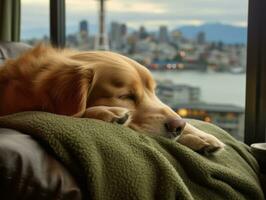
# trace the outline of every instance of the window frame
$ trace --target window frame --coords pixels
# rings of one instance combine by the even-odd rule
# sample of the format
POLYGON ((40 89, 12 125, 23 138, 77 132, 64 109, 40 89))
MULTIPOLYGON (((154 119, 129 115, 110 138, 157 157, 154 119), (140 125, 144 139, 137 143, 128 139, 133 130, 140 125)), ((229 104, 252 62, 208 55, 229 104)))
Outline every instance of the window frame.
POLYGON ((52 45, 63 48, 65 46, 66 38, 66 34, 65 11, 65 0, 50 0, 50 41, 52 45))
POLYGON ((247 57, 246 85, 246 97, 245 120, 245 133, 244 142, 249 145, 253 143, 265 142, 266 126, 265 127, 266 117, 266 28, 263 21, 265 21, 266 17, 266 0, 249 0, 248 27, 247 57))

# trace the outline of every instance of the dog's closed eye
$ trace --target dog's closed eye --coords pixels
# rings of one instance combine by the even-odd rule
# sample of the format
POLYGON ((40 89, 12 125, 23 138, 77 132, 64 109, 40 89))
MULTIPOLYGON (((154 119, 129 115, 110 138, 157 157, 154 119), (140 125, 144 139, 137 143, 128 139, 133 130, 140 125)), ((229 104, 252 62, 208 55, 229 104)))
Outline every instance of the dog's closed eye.
POLYGON ((120 95, 118 98, 122 100, 127 100, 134 101, 135 103, 136 99, 136 95, 134 94, 129 93, 129 94, 120 95))

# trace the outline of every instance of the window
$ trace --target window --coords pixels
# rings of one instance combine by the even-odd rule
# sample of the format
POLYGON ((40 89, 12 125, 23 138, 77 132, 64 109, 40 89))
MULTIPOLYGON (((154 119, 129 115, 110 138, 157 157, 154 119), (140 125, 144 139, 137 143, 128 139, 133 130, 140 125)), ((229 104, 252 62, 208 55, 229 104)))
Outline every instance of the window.
POLYGON ((84 50, 104 48, 121 53, 141 63, 150 69, 158 84, 157 93, 161 100, 170 106, 183 117, 195 118, 214 123, 226 130, 236 138, 240 140, 244 139, 246 62, 247 26, 248 0, 228 1, 191 0, 165 1, 137 0, 133 2, 128 0, 119 0, 105 1, 104 10, 105 17, 104 22, 106 29, 102 33, 98 33, 100 3, 96 1, 85 2, 69 0, 66 4, 67 22, 67 46, 84 50), (99 48, 99 37, 104 37, 102 43, 99 48))
POLYGON ((265 142, 266 134, 266 87, 266 74, 265 57, 266 51, 265 47, 266 37, 266 31, 264 23, 266 16, 265 10, 266 6, 266 1, 249 1, 249 14, 248 47, 247 70, 247 82, 246 109, 245 132, 245 142, 248 144, 259 142, 265 142))

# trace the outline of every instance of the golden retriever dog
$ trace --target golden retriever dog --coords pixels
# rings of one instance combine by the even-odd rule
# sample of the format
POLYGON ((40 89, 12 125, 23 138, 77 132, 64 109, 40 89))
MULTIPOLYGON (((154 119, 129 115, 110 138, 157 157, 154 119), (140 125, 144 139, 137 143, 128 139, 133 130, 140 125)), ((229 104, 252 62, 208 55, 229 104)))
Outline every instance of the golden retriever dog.
POLYGON ((66 49, 56 49, 50 46, 43 45, 39 45, 33 49, 30 50, 17 59, 6 61, 0 68, 0 116, 25 111, 42 111, 69 116, 91 118, 102 120, 108 122, 113 122, 127 126, 139 132, 156 135, 160 135, 175 139, 182 144, 187 146, 197 151, 212 152, 224 147, 224 144, 215 137, 200 130, 187 123, 170 108, 159 100, 155 93, 156 84, 150 73, 145 67, 134 61, 124 56, 115 53, 104 51, 88 51, 82 52, 66 49))

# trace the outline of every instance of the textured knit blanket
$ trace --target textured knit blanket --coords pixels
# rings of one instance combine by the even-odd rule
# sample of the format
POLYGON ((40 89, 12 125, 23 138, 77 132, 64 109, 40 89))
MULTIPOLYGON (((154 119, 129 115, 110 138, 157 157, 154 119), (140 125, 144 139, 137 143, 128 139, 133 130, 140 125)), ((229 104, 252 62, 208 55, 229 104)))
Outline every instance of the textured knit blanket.
POLYGON ((258 178, 258 166, 248 147, 234 139, 228 134, 214 125, 194 120, 189 120, 193 125, 219 138, 227 145, 224 150, 208 156, 200 154, 172 140, 160 137, 149 137, 122 126, 89 119, 83 119, 38 112, 26 112, 0 118, 0 127, 13 128, 30 135, 38 140, 64 164, 75 177, 83 191, 85 199, 108 200, 150 200, 154 199, 163 200, 181 199, 188 200, 217 200, 221 199, 232 200, 242 199, 259 200, 265 199, 258 178))

